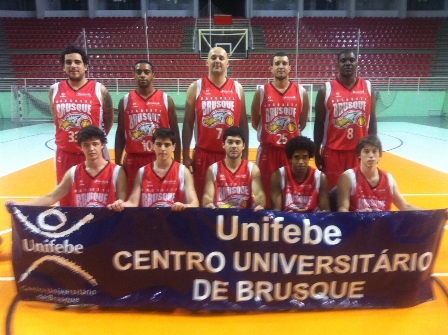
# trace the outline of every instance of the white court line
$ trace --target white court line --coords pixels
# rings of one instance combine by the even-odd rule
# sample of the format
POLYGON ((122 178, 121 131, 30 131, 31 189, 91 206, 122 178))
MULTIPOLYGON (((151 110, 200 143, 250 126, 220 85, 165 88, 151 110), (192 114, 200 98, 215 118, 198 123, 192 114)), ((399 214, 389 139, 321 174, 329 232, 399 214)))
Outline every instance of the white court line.
POLYGON ((430 277, 448 277, 448 273, 434 273, 430 275, 432 276, 430 277))
POLYGON ((0 277, 0 281, 13 281, 16 279, 13 277, 0 277))
POLYGON ((2 231, 0 231, 0 235, 7 234, 5 233, 10 233, 12 230, 12 228, 7 229, 2 231))
POLYGON ((444 193, 446 194, 401 194, 404 196, 448 196, 448 194, 444 193))

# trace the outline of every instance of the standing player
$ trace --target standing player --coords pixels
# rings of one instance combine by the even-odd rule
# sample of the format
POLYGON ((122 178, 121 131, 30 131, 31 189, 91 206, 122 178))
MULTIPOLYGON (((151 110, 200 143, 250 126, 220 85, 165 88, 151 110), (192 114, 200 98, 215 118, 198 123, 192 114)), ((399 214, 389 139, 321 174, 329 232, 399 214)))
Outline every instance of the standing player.
MULTIPOLYGON (((81 128, 90 125, 97 126, 108 134, 113 124, 113 106, 111 97, 104 85, 86 78, 86 74, 88 63, 88 57, 84 50, 75 46, 69 46, 61 53, 60 60, 68 79, 52 85, 49 91, 49 98, 51 111, 53 115, 56 129, 55 141, 56 145, 56 171, 57 183, 61 182, 67 170, 73 166, 83 162, 84 158, 83 152, 77 144, 77 135, 81 128)), ((71 201, 67 198, 63 198, 60 202, 60 206, 69 206, 71 201)), ((105 146, 104 156, 108 158, 107 150, 105 146)))
POLYGON ((203 207, 214 209, 217 208, 235 208, 239 209, 252 208, 256 211, 264 209, 266 197, 261 184, 259 168, 254 164, 242 158, 242 153, 245 147, 245 140, 246 136, 239 127, 233 126, 225 130, 223 137, 223 145, 226 155, 225 159, 212 164, 207 171, 203 200, 203 207))
POLYGON ((374 93, 370 81, 355 77, 358 66, 354 51, 342 51, 338 57, 338 78, 330 81, 320 88, 316 98, 315 108, 314 141, 316 145, 315 160, 316 166, 327 174, 329 189, 336 185, 339 176, 346 170, 358 166, 358 160, 355 150, 356 145, 361 138, 369 134, 377 134, 377 128, 374 93))
POLYGON ((376 135, 369 135, 359 140, 355 149, 356 154, 359 159, 359 166, 346 171, 340 176, 337 186, 337 193, 338 211, 342 212, 353 211, 390 211, 392 203, 400 210, 419 210, 420 208, 410 204, 406 201, 399 191, 397 184, 391 174, 378 169, 379 158, 382 156, 382 146, 380 141, 376 135))
POLYGON ((69 197, 71 206, 78 207, 105 207, 118 199, 125 199, 126 195, 126 176, 124 171, 121 167, 106 160, 103 156, 103 149, 107 142, 106 136, 102 130, 94 126, 90 125, 82 128, 78 133, 77 139, 77 143, 83 152, 84 162, 70 168, 65 174, 62 180, 51 193, 35 199, 26 202, 20 203, 9 201, 8 204, 15 204, 35 206, 49 206, 59 201, 64 197, 69 197))
POLYGON ((327 184, 327 179, 324 173, 314 168, 309 166, 309 161, 314 155, 315 145, 309 138, 302 136, 297 136, 287 142, 285 150, 289 163, 275 172, 271 178, 271 187, 272 209, 293 212, 310 212, 318 210, 323 211, 329 211, 329 202, 327 184))
POLYGON ((158 128, 153 134, 153 143, 156 156, 155 161, 139 169, 131 195, 127 201, 117 200, 107 208, 117 211, 121 211, 126 207, 170 207, 174 211, 180 211, 190 207, 199 207, 199 202, 193 184, 193 179, 189 170, 183 165, 175 161, 172 156, 176 146, 175 142, 176 136, 173 130, 169 128, 158 128))
MULTIPOLYGON (((287 141, 296 136, 300 135, 300 131, 305 128, 308 116, 309 104, 308 96, 306 90, 300 85, 294 83, 289 80, 289 75, 291 68, 288 55, 282 51, 274 55, 272 59, 271 70, 274 77, 273 81, 265 85, 256 91, 253 100, 251 108, 251 120, 253 128, 257 130, 257 136, 260 143, 257 153, 257 158, 256 163, 260 168, 263 187, 266 194, 270 195, 270 180, 273 173, 282 166, 288 165, 289 162, 285 155, 285 146, 287 141)), ((268 197, 266 207, 270 208, 270 198, 268 197)))
MULTIPOLYGON (((248 135, 248 128, 243 87, 237 82, 225 76, 229 65, 228 55, 225 50, 219 47, 215 47, 210 50, 206 64, 208 68, 208 76, 194 82, 188 87, 185 108, 185 114, 182 133, 183 159, 185 166, 193 169, 195 189, 200 200, 204 191, 205 177, 208 166, 225 158, 225 153, 222 147, 222 137, 225 130, 231 126, 238 126, 248 135), (194 129, 196 143, 192 160, 190 154, 190 146, 194 129)), ((243 158, 247 159, 249 149, 245 148, 243 152, 243 158)))
POLYGON ((149 61, 143 60, 136 62, 133 68, 134 78, 137 84, 137 89, 132 91, 124 96, 119 103, 118 125, 115 140, 115 160, 117 164, 121 164, 123 152, 125 150, 124 166, 127 174, 128 182, 127 188, 129 195, 132 190, 137 172, 142 167, 149 164, 155 160, 155 154, 152 135, 156 128, 172 128, 176 135, 174 157, 176 161, 180 162, 180 153, 179 132, 174 103, 172 99, 165 93, 153 87, 154 71, 153 65, 149 61))

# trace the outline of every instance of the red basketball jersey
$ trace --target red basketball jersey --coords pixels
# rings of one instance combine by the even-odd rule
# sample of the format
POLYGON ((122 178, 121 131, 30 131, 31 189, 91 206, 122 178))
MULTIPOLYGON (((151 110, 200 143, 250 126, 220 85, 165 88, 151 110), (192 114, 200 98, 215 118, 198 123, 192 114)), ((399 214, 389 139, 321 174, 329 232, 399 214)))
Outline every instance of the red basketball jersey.
POLYGON ((289 86, 286 91, 282 93, 277 90, 271 82, 260 88, 260 113, 261 119, 257 131, 257 137, 260 143, 283 148, 288 140, 296 136, 300 135, 299 122, 300 116, 302 109, 303 96, 305 89, 300 85, 290 82, 289 86))
POLYGON ((140 168, 139 173, 141 184, 141 190, 140 207, 170 207, 176 202, 184 202, 184 170, 185 166, 173 160, 172 164, 166 175, 162 179, 154 172, 152 163, 140 168))
POLYGON ((393 189, 395 183, 393 177, 388 173, 378 169, 380 176, 379 183, 374 187, 370 186, 370 185, 361 172, 359 168, 349 169, 352 188, 351 186, 350 206, 349 211, 360 211, 367 208, 378 211, 389 211, 392 205, 393 189))
POLYGON ((121 167, 115 164, 108 162, 104 169, 94 177, 90 176, 85 169, 85 163, 80 164, 73 166, 70 170, 72 184, 71 195, 71 206, 80 207, 105 207, 116 200, 116 184, 119 171, 121 167))
POLYGON ((141 153, 153 152, 152 133, 158 128, 170 128, 168 112, 168 99, 166 94, 160 90, 156 90, 151 96, 146 99, 142 97, 134 90, 124 96, 123 102, 124 104, 124 124, 126 143, 125 150, 129 153, 141 153))
POLYGON ((289 164, 279 169, 281 176, 282 202, 283 207, 282 210, 287 211, 313 211, 317 209, 321 175, 321 171, 311 167, 308 167, 307 178, 300 184, 294 177, 289 164))
POLYGON ((91 80, 88 81, 84 86, 77 90, 72 89, 67 80, 52 85, 53 92, 52 101, 56 131, 55 142, 58 148, 64 151, 83 153, 77 143, 77 134, 81 128, 90 125, 94 125, 104 130, 103 121, 103 115, 101 89, 101 84, 91 80))
POLYGON ((371 82, 358 77, 353 88, 349 90, 336 79, 326 83, 326 94, 325 99, 326 115, 324 131, 323 146, 336 150, 354 150, 359 140, 368 135, 368 129, 370 120, 371 102, 371 82))
POLYGON ((226 82, 219 88, 214 85, 207 77, 197 80, 197 87, 195 109, 196 113, 194 130, 195 136, 196 146, 202 149, 215 152, 224 152, 222 145, 222 137, 225 130, 231 126, 239 126, 241 111, 241 106, 240 85, 237 81, 227 78, 226 82))
POLYGON ((234 173, 230 171, 222 160, 212 165, 213 176, 214 178, 215 196, 214 203, 217 208, 235 208, 240 209, 251 208, 254 202, 251 187, 251 175, 253 163, 243 159, 238 169, 234 173))

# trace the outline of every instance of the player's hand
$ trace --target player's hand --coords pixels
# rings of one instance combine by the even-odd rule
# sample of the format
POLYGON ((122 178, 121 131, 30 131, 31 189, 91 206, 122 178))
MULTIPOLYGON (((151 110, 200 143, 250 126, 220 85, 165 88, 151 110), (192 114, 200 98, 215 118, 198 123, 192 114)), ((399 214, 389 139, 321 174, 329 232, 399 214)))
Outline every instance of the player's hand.
POLYGON ((257 212, 261 210, 264 210, 264 207, 260 205, 258 205, 254 208, 254 212, 257 212))
POLYGON ((188 156, 184 156, 183 159, 183 166, 184 164, 186 168, 188 168, 193 174, 194 170, 193 172, 193 167, 192 162, 193 164, 192 158, 188 156))
POLYGON ((16 201, 11 200, 7 200, 6 202, 5 200, 5 204, 4 202, 7 211, 11 214, 13 214, 10 211, 9 207, 7 206, 10 206, 19 205, 20 203, 16 201))
POLYGON ((188 206, 189 205, 179 202, 175 202, 171 207, 172 210, 175 211, 180 211, 185 210, 188 206))
POLYGON ((212 203, 208 203, 210 204, 205 205, 205 208, 214 209, 216 209, 216 206, 212 203))
POLYGON ((119 199, 120 200, 117 200, 113 203, 108 205, 107 208, 114 211, 119 212, 123 211, 125 207, 124 204, 123 200, 119 199))
POLYGON ((315 155, 315 164, 317 169, 321 171, 325 170, 325 163, 323 158, 320 153, 319 153, 315 155))

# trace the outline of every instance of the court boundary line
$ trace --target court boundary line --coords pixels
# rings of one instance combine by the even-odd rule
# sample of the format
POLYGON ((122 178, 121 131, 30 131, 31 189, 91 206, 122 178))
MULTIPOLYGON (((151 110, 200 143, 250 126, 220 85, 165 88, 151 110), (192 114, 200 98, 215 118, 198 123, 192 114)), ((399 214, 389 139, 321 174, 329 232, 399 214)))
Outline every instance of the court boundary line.
POLYGON ((7 229, 2 231, 0 231, 0 235, 2 235, 12 232, 12 228, 7 229))

